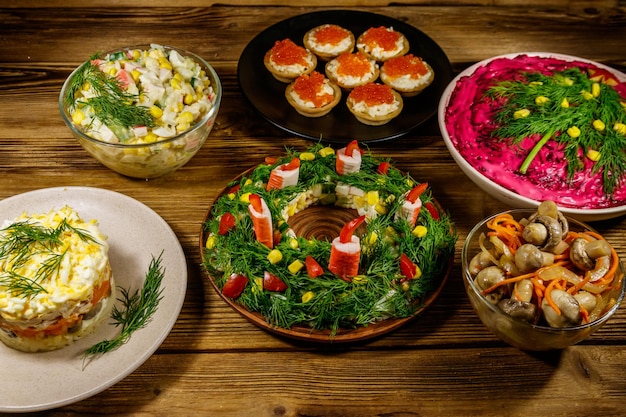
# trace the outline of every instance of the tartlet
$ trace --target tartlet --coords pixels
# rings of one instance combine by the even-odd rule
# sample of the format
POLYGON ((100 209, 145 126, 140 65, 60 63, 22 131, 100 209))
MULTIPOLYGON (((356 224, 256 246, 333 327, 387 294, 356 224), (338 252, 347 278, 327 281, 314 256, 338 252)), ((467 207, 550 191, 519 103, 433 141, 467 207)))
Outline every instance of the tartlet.
POLYGON ((276 41, 272 47, 264 56, 264 64, 268 71, 279 81, 288 83, 301 75, 311 73, 315 68, 317 64, 317 56, 305 48, 296 44, 290 39, 285 39, 276 41))
POLYGON ((357 49, 371 58, 381 62, 387 61, 391 58, 403 55, 409 51, 410 47, 408 39, 400 32, 395 30, 391 27, 379 26, 381 27, 372 27, 368 29, 359 36, 356 42, 357 49))
POLYGON ((343 53, 353 51, 355 44, 355 37, 353 33, 347 29, 335 24, 322 24, 306 32, 303 38, 303 43, 306 48, 322 60, 327 61, 343 53))
POLYGON ((325 72, 327 77, 342 88, 348 90, 360 85, 364 85, 374 81, 379 77, 379 67, 375 60, 371 59, 361 52, 349 53, 342 54, 328 62, 325 66, 325 72))
POLYGON ((341 98, 341 89, 322 74, 314 70, 312 73, 299 76, 296 80, 288 85, 285 91, 286 98, 290 105, 300 114, 307 117, 320 117, 329 113, 339 102, 341 98))
POLYGON ((359 86, 354 88, 347 97, 346 104, 349 110, 356 118, 360 122, 367 125, 377 126, 385 124, 400 114, 403 107, 403 100, 400 94, 387 85, 378 83, 370 83, 363 86, 359 86))
POLYGON ((388 85, 405 97, 409 97, 414 96, 420 93, 434 81, 434 72, 431 66, 420 58, 412 54, 407 54, 401 56, 392 58, 386 61, 382 66, 380 70, 380 78, 382 82, 388 85))

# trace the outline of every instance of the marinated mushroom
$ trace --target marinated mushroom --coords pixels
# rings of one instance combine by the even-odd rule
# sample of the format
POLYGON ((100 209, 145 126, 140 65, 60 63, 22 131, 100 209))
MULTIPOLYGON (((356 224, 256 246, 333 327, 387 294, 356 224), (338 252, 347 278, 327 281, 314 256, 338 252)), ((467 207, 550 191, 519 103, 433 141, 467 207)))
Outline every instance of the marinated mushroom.
POLYGON ((539 248, 532 244, 526 243, 518 248, 515 254, 515 264, 521 273, 525 273, 539 268, 543 265, 544 261, 542 253, 539 248))
POLYGON ((578 325, 582 322, 582 315, 580 305, 574 296, 563 290, 557 289, 553 289, 550 294, 552 300, 560 311, 556 312, 546 298, 543 299, 541 306, 543 316, 548 324, 552 327, 559 328, 578 325))
POLYGON ((498 306, 502 311, 511 316, 515 318, 530 322, 534 320, 536 312, 536 306, 529 302, 508 298, 510 299, 504 299, 499 302, 498 306))
POLYGON ((611 255, 611 247, 606 240, 601 239, 590 241, 582 237, 578 237, 572 241, 570 249, 570 258, 573 264, 578 268, 584 271, 592 270, 596 264, 596 259, 603 257, 611 255))
POLYGON ((536 215, 528 224, 524 229, 522 236, 526 242, 528 242, 538 246, 542 251, 553 251, 561 244, 564 235, 562 225, 557 219, 549 216, 541 215, 536 215))
MULTIPOLYGON (((505 279, 505 275, 503 270, 496 266, 489 266, 479 272, 476 276, 474 282, 482 292, 483 291, 488 289, 505 279)), ((496 290, 484 295, 492 304, 496 304, 503 296, 504 287, 501 287, 496 290)))

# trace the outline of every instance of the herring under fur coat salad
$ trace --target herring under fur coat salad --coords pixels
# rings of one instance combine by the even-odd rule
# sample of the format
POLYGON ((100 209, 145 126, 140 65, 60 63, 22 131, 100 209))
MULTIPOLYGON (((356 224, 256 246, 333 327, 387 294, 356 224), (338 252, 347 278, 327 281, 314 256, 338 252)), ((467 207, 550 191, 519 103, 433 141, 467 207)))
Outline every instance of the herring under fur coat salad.
POLYGON ((264 317, 270 325, 288 329, 294 326, 304 326, 316 330, 350 329, 387 319, 409 317, 419 308, 424 297, 439 286, 453 251, 457 237, 449 216, 436 204, 426 183, 419 183, 390 164, 388 160, 377 159, 353 141, 344 148, 337 150, 317 144, 302 152, 287 150, 286 156, 262 164, 233 181, 212 207, 204 225, 204 266, 223 296, 264 317), (342 228, 340 234, 332 242, 322 238, 297 236, 290 224, 290 217, 314 205, 326 206, 330 217, 334 206, 352 212, 354 216, 342 228))

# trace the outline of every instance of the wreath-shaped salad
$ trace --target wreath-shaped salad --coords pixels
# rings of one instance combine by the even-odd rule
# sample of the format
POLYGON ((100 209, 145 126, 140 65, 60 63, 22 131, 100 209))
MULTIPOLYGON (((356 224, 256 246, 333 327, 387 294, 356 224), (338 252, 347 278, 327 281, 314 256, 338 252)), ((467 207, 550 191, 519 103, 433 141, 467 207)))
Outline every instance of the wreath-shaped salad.
POLYGON ((301 152, 288 148, 284 157, 268 160, 234 180, 215 201, 203 226, 204 267, 224 297, 264 317, 270 326, 288 329, 294 326, 304 326, 316 330, 330 330, 332 335, 340 328, 350 329, 387 319, 411 317, 421 307, 427 295, 439 287, 446 274, 457 238, 451 218, 434 199, 427 184, 418 182, 392 165, 389 160, 376 158, 354 141, 337 151, 318 143, 301 152), (290 225, 290 218, 313 205, 328 207, 328 218, 336 215, 335 207, 351 213, 335 239, 298 236, 290 225))

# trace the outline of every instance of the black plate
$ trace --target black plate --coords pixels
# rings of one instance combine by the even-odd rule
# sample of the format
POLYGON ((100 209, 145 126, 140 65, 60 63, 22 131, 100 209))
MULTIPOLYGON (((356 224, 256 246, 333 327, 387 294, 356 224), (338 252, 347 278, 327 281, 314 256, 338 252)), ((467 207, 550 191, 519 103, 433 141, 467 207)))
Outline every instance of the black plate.
MULTIPOLYGON (((393 18, 373 13, 343 10, 308 13, 284 20, 271 26, 260 33, 248 44, 242 53, 238 65, 238 80, 243 93, 258 112, 271 123, 289 133, 309 139, 335 143, 347 143, 355 138, 360 142, 374 142, 394 139, 404 135, 436 114, 439 98, 452 78, 451 64, 442 49, 429 37, 414 27, 393 18), (406 36, 410 44, 410 53, 421 57, 432 66, 435 76, 433 83, 417 96, 404 99, 404 108, 399 116, 382 126, 369 126, 358 122, 345 106, 345 91, 340 103, 327 115, 320 118, 310 118, 300 115, 287 101, 284 94, 287 84, 277 81, 264 66, 263 59, 266 52, 274 45, 275 41, 289 38, 301 46, 304 34, 314 27, 326 23, 340 25, 350 30, 357 37, 370 27, 379 26, 392 27, 406 36)), ((318 71, 323 74, 324 61, 318 62, 318 71)))

